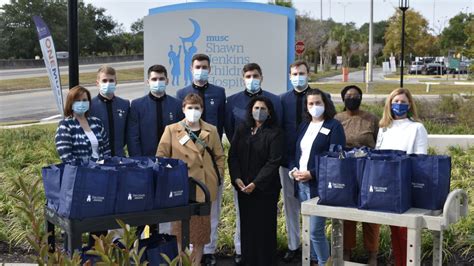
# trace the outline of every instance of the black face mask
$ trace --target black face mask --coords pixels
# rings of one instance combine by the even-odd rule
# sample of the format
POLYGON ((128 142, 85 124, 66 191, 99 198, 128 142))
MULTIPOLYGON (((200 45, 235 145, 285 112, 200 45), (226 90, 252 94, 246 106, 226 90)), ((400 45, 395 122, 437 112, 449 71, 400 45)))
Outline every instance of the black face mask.
POLYGON ((344 100, 344 102, 346 109, 351 110, 349 111, 354 111, 358 109, 359 109, 361 102, 361 98, 348 98, 344 100))

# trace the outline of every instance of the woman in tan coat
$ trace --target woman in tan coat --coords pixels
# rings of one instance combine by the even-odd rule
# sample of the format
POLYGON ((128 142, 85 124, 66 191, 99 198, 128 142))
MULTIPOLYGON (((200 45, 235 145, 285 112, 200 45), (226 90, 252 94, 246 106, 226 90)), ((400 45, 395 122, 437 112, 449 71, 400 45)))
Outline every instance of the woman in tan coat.
MULTIPOLYGON (((197 94, 191 93, 184 98, 182 106, 185 117, 182 121, 166 126, 159 144, 157 152, 157 156, 166 157, 183 160, 188 165, 188 174, 206 185, 210 193, 211 202, 216 200, 217 190, 220 183, 220 178, 224 176, 225 156, 216 127, 207 123, 200 119, 203 109, 203 102, 201 97, 197 94), (213 161, 214 160, 220 173, 216 173, 213 161)), ((210 216, 192 216, 190 223, 190 242, 193 246, 192 260, 194 265, 200 265, 204 245, 210 242, 210 216)), ((178 240, 181 237, 180 222, 174 222, 172 232, 178 236, 178 240)), ((199 202, 204 202, 204 195, 200 189, 196 189, 196 200, 199 202)))

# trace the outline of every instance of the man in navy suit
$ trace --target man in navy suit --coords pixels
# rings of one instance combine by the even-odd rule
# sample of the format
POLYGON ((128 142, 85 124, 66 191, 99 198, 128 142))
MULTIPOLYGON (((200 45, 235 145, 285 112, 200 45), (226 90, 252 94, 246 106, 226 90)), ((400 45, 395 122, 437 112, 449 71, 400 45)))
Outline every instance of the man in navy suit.
POLYGON ((132 101, 130 110, 128 132, 128 151, 130 156, 156 156, 157 148, 165 127, 170 124, 176 123, 184 118, 182 111, 182 104, 180 100, 166 94, 166 88, 168 81, 167 71, 165 67, 161 65, 153 65, 148 70, 148 78, 146 83, 150 90, 148 94, 132 101))
POLYGON ((98 87, 99 91, 98 95, 91 100, 90 115, 99 118, 102 122, 109 137, 109 140, 112 156, 125 156, 124 148, 126 141, 126 131, 130 104, 129 100, 121 98, 115 95, 117 81, 115 69, 109 66, 104 65, 99 68, 97 75, 96 86, 98 87))

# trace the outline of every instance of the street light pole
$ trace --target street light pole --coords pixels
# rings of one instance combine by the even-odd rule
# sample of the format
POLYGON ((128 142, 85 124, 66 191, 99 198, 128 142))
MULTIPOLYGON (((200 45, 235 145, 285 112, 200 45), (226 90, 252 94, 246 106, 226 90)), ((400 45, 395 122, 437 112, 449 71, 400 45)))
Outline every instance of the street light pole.
MULTIPOLYGON (((323 50, 322 43, 319 50, 320 57, 319 55, 320 59, 320 71, 323 72, 324 72, 323 68, 324 68, 323 64, 323 60, 322 56, 323 54, 323 50)), ((323 9, 322 1, 323 0, 320 0, 320 18, 321 28, 323 25, 323 14, 322 7, 323 9)))
POLYGON ((369 33, 369 49, 368 68, 368 81, 371 82, 373 81, 373 76, 372 78, 373 72, 373 66, 372 68, 373 60, 373 0, 371 0, 370 3, 370 14, 369 33))
POLYGON ((346 7, 352 3, 348 2, 344 2, 346 3, 340 2, 337 3, 343 6, 344 26, 346 23, 346 7))
POLYGON ((405 13, 406 11, 409 7, 409 0, 400 0, 399 4, 399 8, 402 12, 402 25, 401 44, 401 56, 400 79, 400 87, 403 88, 403 84, 404 64, 404 56, 405 36, 405 13))
POLYGON ((78 0, 68 0, 68 21, 67 19, 68 26, 68 52, 69 70, 68 68, 69 74, 69 89, 79 84, 79 69, 78 64, 79 66, 78 57, 79 52, 78 45, 78 0))

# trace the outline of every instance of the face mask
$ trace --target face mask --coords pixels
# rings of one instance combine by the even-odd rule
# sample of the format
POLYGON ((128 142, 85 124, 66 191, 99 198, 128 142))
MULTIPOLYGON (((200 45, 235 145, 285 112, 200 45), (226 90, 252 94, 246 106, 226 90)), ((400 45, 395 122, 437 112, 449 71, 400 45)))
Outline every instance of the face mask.
POLYGON ((291 76, 290 80, 293 86, 296 90, 301 90, 306 88, 307 86, 307 76, 303 75, 298 75, 300 76, 291 76))
POLYGON ((254 120, 262 122, 266 120, 267 119, 269 115, 267 111, 265 110, 260 109, 252 111, 252 115, 254 119, 254 120))
POLYGON ((114 82, 108 82, 106 83, 100 83, 100 92, 104 95, 110 95, 114 93, 116 89, 116 86, 114 82))
POLYGON ((166 88, 166 82, 164 79, 163 81, 157 80, 159 81, 149 83, 149 87, 151 92, 156 94, 160 94, 164 92, 166 88))
POLYGON ((72 103, 72 108, 73 112, 79 115, 82 115, 89 110, 89 101, 74 101, 73 105, 72 103))
POLYGON ((245 84, 247 91, 251 93, 255 93, 259 91, 260 87, 260 79, 255 79, 251 78, 253 79, 245 79, 245 84))
POLYGON ((208 80, 208 76, 209 72, 207 69, 194 69, 193 72, 193 76, 194 80, 202 81, 206 81, 208 80))
POLYGON ((313 106, 308 110, 311 116, 316 118, 321 116, 324 112, 325 111, 325 107, 324 106, 320 106, 316 105, 314 106, 313 106))
POLYGON ((408 104, 404 104, 392 103, 391 106, 392 113, 396 116, 400 117, 405 115, 408 111, 409 110, 409 106, 408 104))
POLYGON ((346 109, 353 111, 359 109, 361 102, 361 98, 348 98, 344 100, 344 102, 346 109))
POLYGON ((202 112, 200 110, 192 109, 186 109, 185 112, 185 116, 186 120, 192 123, 198 122, 201 116, 202 112))

